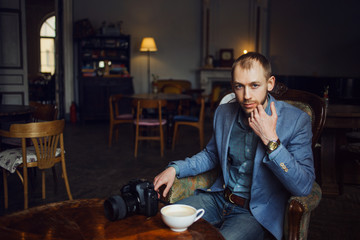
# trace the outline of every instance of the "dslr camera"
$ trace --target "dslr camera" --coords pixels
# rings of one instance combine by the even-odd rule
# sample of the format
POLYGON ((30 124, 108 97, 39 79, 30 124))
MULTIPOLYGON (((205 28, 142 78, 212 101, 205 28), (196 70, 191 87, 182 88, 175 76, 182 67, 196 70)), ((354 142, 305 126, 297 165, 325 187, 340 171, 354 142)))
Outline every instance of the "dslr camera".
POLYGON ((156 215, 158 211, 158 197, 157 193, 154 189, 154 185, 150 182, 142 179, 138 179, 136 180, 132 180, 127 184, 122 187, 121 192, 121 196, 117 195, 110 197, 104 201, 104 207, 105 215, 109 220, 113 221, 125 218, 127 216, 133 214, 140 214, 144 215, 148 217, 156 215))

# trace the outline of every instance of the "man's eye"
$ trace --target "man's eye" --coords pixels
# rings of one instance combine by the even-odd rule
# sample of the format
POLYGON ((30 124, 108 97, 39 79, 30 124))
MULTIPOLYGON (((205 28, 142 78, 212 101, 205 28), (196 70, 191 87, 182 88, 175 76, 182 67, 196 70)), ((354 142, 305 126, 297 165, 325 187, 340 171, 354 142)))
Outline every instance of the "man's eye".
POLYGON ((237 89, 241 89, 242 87, 242 85, 234 85, 234 88, 237 89))
POLYGON ((255 88, 259 87, 261 85, 257 84, 253 84, 252 87, 255 88))

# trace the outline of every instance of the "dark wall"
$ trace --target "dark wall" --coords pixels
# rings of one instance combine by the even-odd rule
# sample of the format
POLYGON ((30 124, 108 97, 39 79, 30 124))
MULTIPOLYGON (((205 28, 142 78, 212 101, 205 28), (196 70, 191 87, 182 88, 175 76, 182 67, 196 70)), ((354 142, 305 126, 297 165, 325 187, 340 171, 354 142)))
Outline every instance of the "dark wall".
POLYGON ((360 77, 360 32, 358 29, 360 25, 359 8, 360 10, 360 1, 356 0, 345 0, 341 1, 333 0, 275 0, 270 1, 269 34, 270 32, 269 55, 272 62, 274 72, 281 75, 304 76, 349 77, 353 78, 360 77))
POLYGON ((290 88, 302 90, 306 91, 311 92, 323 98, 324 90, 328 85, 329 103, 334 104, 345 104, 360 105, 360 95, 358 94, 360 90, 360 79, 358 78, 329 77, 323 77, 301 76, 295 76, 277 75, 276 80, 283 83, 290 88))

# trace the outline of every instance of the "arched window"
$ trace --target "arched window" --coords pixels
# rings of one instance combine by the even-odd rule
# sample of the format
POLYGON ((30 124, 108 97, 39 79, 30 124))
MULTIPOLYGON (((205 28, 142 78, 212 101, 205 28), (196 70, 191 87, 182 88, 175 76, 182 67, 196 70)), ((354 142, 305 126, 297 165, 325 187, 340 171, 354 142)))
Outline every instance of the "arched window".
POLYGON ((40 30, 40 62, 41 64, 40 71, 44 73, 49 73, 54 74, 55 70, 55 41, 56 33, 55 16, 49 16, 43 23, 40 30))

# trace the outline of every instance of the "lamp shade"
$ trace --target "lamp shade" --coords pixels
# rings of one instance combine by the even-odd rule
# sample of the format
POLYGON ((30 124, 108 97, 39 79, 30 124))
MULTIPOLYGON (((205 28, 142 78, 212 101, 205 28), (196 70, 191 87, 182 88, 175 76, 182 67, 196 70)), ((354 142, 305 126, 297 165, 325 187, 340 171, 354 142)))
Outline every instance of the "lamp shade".
POLYGON ((146 37, 142 39, 141 48, 140 46, 140 51, 145 52, 143 51, 148 51, 153 52, 157 51, 157 49, 154 38, 150 37, 146 37))

